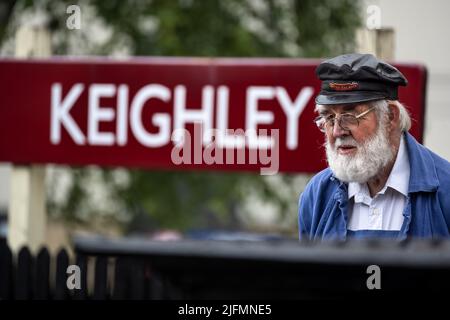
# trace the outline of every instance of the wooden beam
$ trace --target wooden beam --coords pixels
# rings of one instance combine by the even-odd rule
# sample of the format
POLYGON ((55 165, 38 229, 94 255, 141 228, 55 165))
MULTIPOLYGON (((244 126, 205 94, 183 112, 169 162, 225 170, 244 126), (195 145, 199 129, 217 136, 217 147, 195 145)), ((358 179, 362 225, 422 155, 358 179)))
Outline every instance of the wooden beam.
MULTIPOLYGON (((29 165, 13 165, 11 171, 11 188, 9 205, 8 230, 8 241, 11 248, 16 253, 24 246, 28 246, 32 252, 36 253, 45 241, 46 217, 46 191, 45 180, 46 166, 31 164, 29 165)), ((24 58, 37 57, 49 57, 51 52, 50 32, 44 27, 36 27, 24 26, 19 29, 16 34, 16 57, 24 58)))

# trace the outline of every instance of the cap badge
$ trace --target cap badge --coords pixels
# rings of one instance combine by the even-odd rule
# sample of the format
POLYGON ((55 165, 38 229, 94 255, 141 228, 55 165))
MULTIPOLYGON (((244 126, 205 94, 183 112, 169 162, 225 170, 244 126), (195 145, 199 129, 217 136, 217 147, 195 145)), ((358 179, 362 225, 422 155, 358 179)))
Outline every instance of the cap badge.
POLYGON ((336 91, 349 91, 357 89, 359 86, 357 82, 343 83, 338 83, 332 82, 328 84, 330 88, 336 91))

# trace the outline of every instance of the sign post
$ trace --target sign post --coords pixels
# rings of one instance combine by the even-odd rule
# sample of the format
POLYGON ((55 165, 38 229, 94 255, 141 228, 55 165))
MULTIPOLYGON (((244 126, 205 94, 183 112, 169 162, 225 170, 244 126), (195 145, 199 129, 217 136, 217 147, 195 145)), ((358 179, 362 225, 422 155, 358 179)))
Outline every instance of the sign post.
MULTIPOLYGON (((23 246, 28 246, 32 252, 36 252, 44 243, 45 239, 46 217, 46 194, 45 179, 46 169, 44 165, 37 165, 24 162, 23 164, 14 164, 11 169, 11 186, 8 219, 8 241, 11 248, 16 252, 23 246)), ((28 26, 24 26, 17 31, 16 38, 16 56, 20 58, 43 57, 49 57, 51 49, 49 32, 45 28, 41 27, 33 28, 28 26)))
POLYGON ((362 53, 369 53, 375 55, 377 58, 388 61, 394 59, 395 51, 395 34, 393 28, 387 28, 373 29, 361 28, 356 31, 357 52, 362 53))

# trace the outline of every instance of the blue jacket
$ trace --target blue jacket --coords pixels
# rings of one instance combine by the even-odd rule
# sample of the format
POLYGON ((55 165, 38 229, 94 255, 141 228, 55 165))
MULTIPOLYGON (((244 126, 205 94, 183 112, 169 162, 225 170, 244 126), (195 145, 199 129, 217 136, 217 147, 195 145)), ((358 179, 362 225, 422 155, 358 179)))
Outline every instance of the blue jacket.
MULTIPOLYGON (((405 133, 405 140, 411 168, 408 195, 403 215, 404 221, 400 231, 395 233, 395 237, 401 240, 407 237, 432 238, 450 237, 450 163, 437 155, 417 142, 409 133, 405 133)), ((301 195, 299 201, 299 213, 298 218, 300 239, 319 240, 344 240, 354 234, 347 229, 348 215, 347 211, 348 197, 347 184, 340 181, 333 174, 331 169, 327 168, 312 178, 301 195)), ((381 236, 382 233, 373 232, 372 236, 381 236)), ((369 231, 366 236, 371 236, 369 231)))

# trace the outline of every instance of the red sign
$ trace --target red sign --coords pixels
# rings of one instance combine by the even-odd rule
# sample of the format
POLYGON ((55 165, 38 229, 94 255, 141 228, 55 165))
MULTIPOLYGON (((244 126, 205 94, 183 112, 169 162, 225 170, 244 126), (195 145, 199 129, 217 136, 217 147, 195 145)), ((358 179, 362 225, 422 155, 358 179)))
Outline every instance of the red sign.
MULTIPOLYGON (((152 58, 124 60, 51 58, 47 60, 0 60, 0 161, 19 163, 50 163, 76 165, 126 166, 131 167, 181 169, 258 170, 264 167, 286 172, 316 172, 326 166, 322 145, 325 137, 314 125, 314 99, 320 89, 320 82, 313 73, 320 60, 286 59, 212 59, 190 58, 152 58)), ((409 109, 414 120, 411 133, 421 142, 424 122, 426 69, 418 65, 396 64, 409 81, 407 88, 400 88, 400 99, 409 109)))

